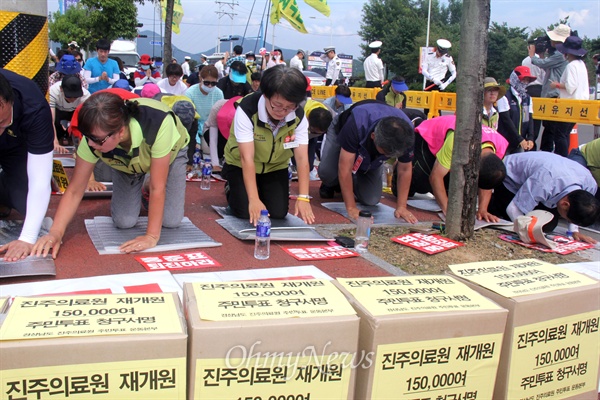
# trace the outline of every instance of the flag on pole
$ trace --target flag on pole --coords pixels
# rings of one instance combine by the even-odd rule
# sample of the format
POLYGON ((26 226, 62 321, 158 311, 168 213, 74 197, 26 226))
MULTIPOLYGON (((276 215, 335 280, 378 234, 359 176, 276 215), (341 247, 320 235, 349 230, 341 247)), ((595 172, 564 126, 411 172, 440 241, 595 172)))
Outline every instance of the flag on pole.
POLYGON ((329 17, 330 15, 330 8, 327 3, 327 0, 304 0, 304 2, 308 5, 312 7, 325 16, 329 17))
MULTIPOLYGON (((179 25, 181 22, 184 14, 182 5, 180 0, 174 0, 174 6, 172 24, 172 31, 177 34, 181 33, 179 25)), ((160 0, 161 7, 162 13, 162 18, 163 22, 166 21, 166 6, 167 0, 160 0)))
POLYGON ((300 13, 296 0, 272 0, 271 14, 270 19, 271 24, 277 24, 282 17, 290 23, 292 27, 300 32, 304 33, 308 33, 305 27, 302 19, 300 13))

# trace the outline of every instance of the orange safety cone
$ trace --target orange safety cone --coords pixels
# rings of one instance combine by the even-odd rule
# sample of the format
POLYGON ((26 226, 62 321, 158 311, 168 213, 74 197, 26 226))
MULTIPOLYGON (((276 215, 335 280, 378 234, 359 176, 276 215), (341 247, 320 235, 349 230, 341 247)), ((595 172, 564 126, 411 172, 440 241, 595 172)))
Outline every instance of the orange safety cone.
POLYGON ((578 126, 579 125, 575 124, 570 133, 569 148, 568 152, 570 153, 570 151, 579 147, 578 132, 578 126))

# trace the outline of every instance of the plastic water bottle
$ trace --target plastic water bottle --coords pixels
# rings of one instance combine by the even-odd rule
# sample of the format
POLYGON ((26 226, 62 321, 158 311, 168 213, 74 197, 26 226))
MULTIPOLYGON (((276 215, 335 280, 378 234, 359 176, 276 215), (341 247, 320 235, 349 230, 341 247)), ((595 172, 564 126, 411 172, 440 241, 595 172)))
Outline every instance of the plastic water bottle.
POLYGON ((359 216, 357 220, 357 226, 355 238, 355 251, 359 253, 364 253, 368 251, 368 246, 370 235, 370 231, 372 220, 370 211, 360 211, 359 216))
POLYGON ((196 178, 200 177, 200 164, 201 156, 200 149, 198 148, 197 147, 193 155, 193 160, 192 158, 193 165, 191 174, 190 178, 196 178))
POLYGON ((209 158, 205 158, 204 163, 202 168, 202 172, 201 189, 204 190, 208 190, 210 189, 210 185, 212 172, 212 166, 211 159, 209 158))
POLYGON ((261 210, 261 214, 258 221, 256 228, 255 247, 254 256, 256 259, 263 260, 268 259, 270 255, 270 237, 271 223, 270 219, 268 215, 268 210, 261 210))

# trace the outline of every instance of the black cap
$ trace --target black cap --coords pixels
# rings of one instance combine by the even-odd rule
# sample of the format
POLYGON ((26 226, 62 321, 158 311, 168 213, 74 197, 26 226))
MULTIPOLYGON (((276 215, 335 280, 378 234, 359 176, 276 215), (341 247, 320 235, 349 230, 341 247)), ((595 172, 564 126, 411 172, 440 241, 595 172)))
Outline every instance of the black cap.
POLYGON ((372 215, 370 211, 359 211, 359 217, 365 217, 369 218, 373 216, 372 215))
POLYGON ((78 98, 83 96, 82 84, 80 79, 78 75, 67 75, 62 78, 61 86, 65 97, 70 98, 78 98))

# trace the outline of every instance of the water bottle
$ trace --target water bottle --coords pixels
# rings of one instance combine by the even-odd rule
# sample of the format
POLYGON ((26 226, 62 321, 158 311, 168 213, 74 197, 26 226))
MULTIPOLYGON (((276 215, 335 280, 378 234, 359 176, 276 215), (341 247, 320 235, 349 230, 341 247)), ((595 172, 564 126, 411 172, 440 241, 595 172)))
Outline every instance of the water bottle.
POLYGON ((192 170, 190 178, 196 178, 200 177, 200 164, 201 156, 200 149, 196 148, 194 153, 193 156, 192 162, 193 162, 192 170))
POLYGON ((202 168, 202 172, 201 189, 204 190, 208 190, 210 189, 210 185, 212 172, 212 166, 211 159, 209 158, 205 158, 204 163, 202 168))
POLYGON ((258 221, 256 228, 255 248, 254 255, 255 259, 263 260, 268 259, 270 255, 270 238, 271 222, 268 215, 268 210, 261 210, 261 214, 258 221))
POLYGON ((357 220, 357 226, 355 238, 355 250, 359 253, 363 253, 367 252, 370 235, 370 231, 372 220, 372 214, 368 211, 360 211, 359 216, 357 220))

